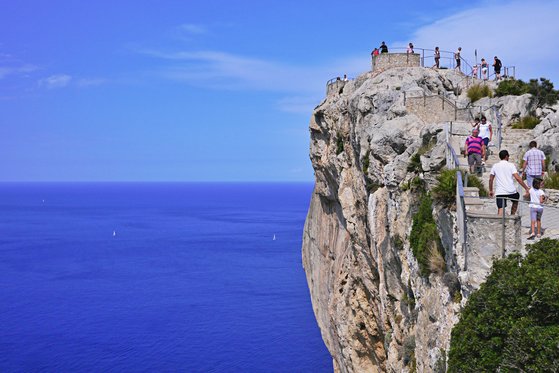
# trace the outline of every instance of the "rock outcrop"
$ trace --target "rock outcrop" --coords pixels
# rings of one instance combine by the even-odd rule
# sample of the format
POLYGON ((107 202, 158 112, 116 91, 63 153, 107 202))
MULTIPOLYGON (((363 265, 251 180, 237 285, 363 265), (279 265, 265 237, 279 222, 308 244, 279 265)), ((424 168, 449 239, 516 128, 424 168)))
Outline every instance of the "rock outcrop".
MULTIPOLYGON (((303 260, 315 314, 325 342, 333 358, 334 370, 338 372, 403 372, 416 370, 420 372, 444 372, 451 331, 472 285, 461 274, 461 253, 456 250, 455 214, 447 209, 435 208, 433 212, 444 249, 445 269, 422 277, 408 240, 414 214, 417 210, 419 195, 414 185, 420 181, 428 190, 434 186, 437 174, 445 164, 444 109, 439 119, 437 112, 423 115, 412 112, 406 100, 414 94, 443 96, 450 102, 466 105, 463 77, 453 71, 435 70, 419 67, 392 68, 378 74, 366 73, 331 94, 314 110, 310 124, 311 139, 310 154, 316 181, 303 236, 303 260), (420 161, 420 168, 413 163, 414 154, 420 161)), ((505 120, 524 115, 530 98, 521 96, 500 103, 505 120)), ((550 124, 533 133, 542 137, 559 136, 556 111, 548 110, 542 123, 549 119, 550 124)))

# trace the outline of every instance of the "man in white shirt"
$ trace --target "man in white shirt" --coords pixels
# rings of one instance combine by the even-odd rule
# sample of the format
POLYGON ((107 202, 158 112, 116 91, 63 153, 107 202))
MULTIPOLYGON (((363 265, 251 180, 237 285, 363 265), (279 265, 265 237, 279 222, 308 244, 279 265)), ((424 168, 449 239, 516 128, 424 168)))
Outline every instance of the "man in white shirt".
POLYGON ((545 172, 545 154, 541 150, 537 149, 537 145, 536 141, 531 141, 529 144, 529 150, 525 154, 523 158, 524 162, 522 171, 525 173, 527 185, 532 188, 533 181, 536 177, 542 179, 545 172))
POLYGON ((515 179, 525 190, 527 196, 530 189, 522 180, 518 174, 516 168, 512 163, 508 162, 509 158, 509 154, 507 150, 501 150, 499 153, 500 162, 496 163, 491 169, 489 181, 489 193, 490 197, 495 196, 499 215, 503 215, 503 210, 506 206, 506 199, 512 199, 511 216, 516 213, 520 196, 514 184, 515 179), (495 181, 496 186, 495 190, 493 189, 494 181, 495 181))

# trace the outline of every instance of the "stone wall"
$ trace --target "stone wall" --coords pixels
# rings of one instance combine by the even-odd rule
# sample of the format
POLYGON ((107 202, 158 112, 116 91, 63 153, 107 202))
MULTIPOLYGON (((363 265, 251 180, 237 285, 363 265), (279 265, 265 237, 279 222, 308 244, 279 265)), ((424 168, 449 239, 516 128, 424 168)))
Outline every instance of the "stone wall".
POLYGON ((346 83, 346 81, 340 80, 335 80, 335 81, 327 85, 327 95, 336 94, 341 94, 346 83))
POLYGON ((421 59, 419 54, 415 53, 411 54, 405 53, 382 53, 377 56, 373 57, 372 62, 372 69, 375 73, 384 71, 390 68, 397 67, 417 67, 421 66, 421 59))
MULTIPOLYGON (((478 288, 485 280, 491 269, 493 260, 503 256, 502 240, 503 224, 503 218, 495 214, 487 214, 471 212, 467 212, 467 228, 468 240, 465 266, 467 270, 468 282, 474 289, 478 288)), ((520 216, 506 216, 504 220, 505 224, 505 256, 520 249, 522 244, 521 237, 521 220, 520 216)))
POLYGON ((413 113, 426 123, 438 123, 452 121, 472 121, 472 116, 470 110, 465 108, 457 108, 453 102, 439 95, 423 96, 405 97, 405 103, 406 109, 409 113, 413 113))

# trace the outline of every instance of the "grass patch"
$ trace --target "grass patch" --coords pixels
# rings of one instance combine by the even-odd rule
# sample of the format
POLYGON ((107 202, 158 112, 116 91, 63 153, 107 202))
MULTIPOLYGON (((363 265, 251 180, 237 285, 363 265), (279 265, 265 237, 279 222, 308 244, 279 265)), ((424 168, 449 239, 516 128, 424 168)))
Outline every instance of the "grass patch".
POLYGON ((344 142, 342 137, 338 137, 336 141, 336 154, 338 155, 344 151, 344 142))
POLYGON ((482 197, 488 197, 488 192, 483 183, 481 179, 474 175, 468 175, 468 187, 477 187, 479 190, 479 196, 482 197))
POLYGON ((488 87, 490 86, 477 84, 470 87, 467 92, 467 95, 471 102, 474 102, 484 97, 493 97, 493 91, 488 87))
POLYGON ((533 116, 527 116, 521 118, 517 121, 512 124, 512 128, 515 129, 532 129, 536 127, 536 125, 540 123, 539 119, 533 116))
POLYGON ((455 205, 456 197, 456 170, 450 170, 446 169, 441 172, 437 178, 437 185, 432 189, 433 197, 436 202, 442 204, 445 208, 450 208, 455 205))
POLYGON ((554 189, 559 189, 559 173, 554 172, 552 173, 547 173, 544 178, 544 186, 545 188, 554 189))
POLYGON ((369 168, 370 164, 370 151, 368 151, 363 158, 362 163, 362 169, 365 175, 369 174, 368 173, 369 168))
POLYGON ((421 275, 426 277, 432 272, 430 264, 430 258, 433 257, 433 250, 437 250, 442 257, 442 246, 436 224, 432 214, 432 199, 428 193, 422 195, 417 213, 413 217, 412 227, 409 239, 411 249, 418 262, 421 275))
MULTIPOLYGON (((437 178, 438 184, 432 189, 433 197, 437 203, 441 204, 447 208, 451 208, 455 205, 456 197, 456 186, 457 188, 456 174, 457 170, 443 170, 437 178)), ((468 177, 468 187, 477 187, 479 190, 479 197, 488 197, 488 192, 483 183, 477 176, 469 174, 468 177)), ((464 174, 462 171, 462 178, 464 179, 464 174)))

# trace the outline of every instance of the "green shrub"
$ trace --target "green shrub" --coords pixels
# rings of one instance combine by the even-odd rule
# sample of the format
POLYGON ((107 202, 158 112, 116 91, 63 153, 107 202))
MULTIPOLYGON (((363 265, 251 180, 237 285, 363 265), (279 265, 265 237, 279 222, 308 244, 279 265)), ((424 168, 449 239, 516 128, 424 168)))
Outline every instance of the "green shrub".
POLYGON ((452 332, 448 363, 448 372, 556 372, 559 362, 559 240, 544 239, 528 247, 528 255, 524 258, 516 253, 495 262, 491 273, 484 284, 472 294, 452 332))
POLYGON ((474 102, 484 97, 493 97, 493 91, 488 87, 490 86, 477 84, 470 87, 467 92, 467 95, 471 102, 474 102))
POLYGON ((554 105, 559 99, 559 91, 555 90, 553 84, 550 80, 541 77, 539 80, 535 79, 531 79, 528 83, 528 89, 529 93, 533 95, 532 101, 535 107, 539 107, 550 106, 554 105))
POLYGON ((337 148, 336 150, 336 154, 338 155, 344 151, 344 142, 342 137, 338 137, 336 141, 337 148))
POLYGON ((455 204, 456 198, 456 174, 457 170, 450 170, 446 169, 439 174, 437 178, 437 185, 432 189, 433 197, 436 202, 441 204, 447 208, 451 208, 455 204))
POLYGON ((433 256, 433 250, 437 250, 442 255, 442 246, 436 224, 432 214, 432 200, 429 194, 423 194, 420 200, 419 208, 413 219, 412 227, 409 239, 411 248, 414 255, 418 262, 421 275, 427 276, 432 272, 431 267, 431 259, 433 256))
POLYGON ((512 95, 518 96, 529 92, 528 85, 521 80, 509 79, 508 80, 504 80, 499 83, 495 91, 495 95, 498 97, 512 95))
POLYGON ((369 174, 368 173, 369 168, 370 164, 370 152, 368 151, 365 155, 362 161, 362 168, 365 175, 369 174))
POLYGON ((550 172, 545 175, 544 180, 544 186, 545 188, 554 189, 559 189, 559 173, 554 172, 550 172))
POLYGON ((421 155, 422 154, 416 153, 411 157, 407 167, 407 171, 410 172, 418 172, 416 173, 423 172, 423 171, 420 159, 421 155))
POLYGON ((521 80, 505 80, 500 83, 499 84, 495 92, 496 96, 515 95, 521 95, 529 92, 532 96, 532 102, 533 107, 553 106, 559 99, 559 91, 555 90, 553 84, 550 80, 541 77, 540 79, 531 79, 527 84, 521 80))
POLYGON ((536 125, 540 123, 539 119, 533 116, 525 116, 527 117, 523 117, 516 122, 512 124, 512 128, 515 129, 531 129, 535 128, 536 125))
POLYGON ((479 196, 482 197, 488 197, 488 192, 483 183, 481 179, 474 175, 469 174, 468 177, 468 187, 477 187, 479 190, 479 196))

